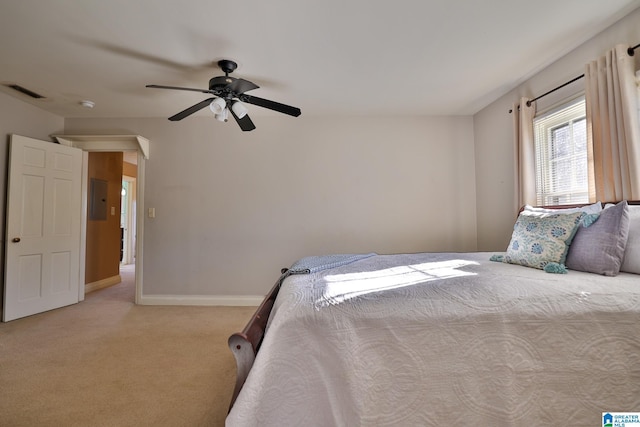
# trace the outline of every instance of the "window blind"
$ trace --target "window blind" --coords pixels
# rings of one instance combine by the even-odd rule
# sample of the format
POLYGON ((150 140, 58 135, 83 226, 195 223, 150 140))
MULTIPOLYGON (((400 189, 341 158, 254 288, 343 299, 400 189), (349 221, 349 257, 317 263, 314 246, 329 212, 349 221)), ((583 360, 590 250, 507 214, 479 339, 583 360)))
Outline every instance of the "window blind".
POLYGON ((556 205, 580 203, 588 203, 587 139, 585 105, 584 96, 555 110, 534 119, 534 139, 536 154, 536 182, 537 204, 542 205, 556 205))

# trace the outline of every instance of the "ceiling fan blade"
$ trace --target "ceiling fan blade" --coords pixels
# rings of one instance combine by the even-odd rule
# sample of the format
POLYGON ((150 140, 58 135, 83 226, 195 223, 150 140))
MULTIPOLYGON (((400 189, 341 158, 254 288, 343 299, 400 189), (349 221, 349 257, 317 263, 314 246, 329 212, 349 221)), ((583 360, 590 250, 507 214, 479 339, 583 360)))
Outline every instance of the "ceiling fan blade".
POLYGON ((250 81, 238 78, 228 85, 227 88, 239 95, 245 92, 259 88, 259 86, 250 81))
POLYGON ((169 86, 159 85, 146 85, 147 88, 155 88, 164 89, 179 90, 192 91, 204 93, 208 93, 218 95, 218 92, 213 90, 205 89, 188 88, 182 87, 169 86))
POLYGON ((174 115, 168 118, 172 121, 177 121, 181 120, 190 115, 198 111, 207 106, 211 103, 214 98, 209 98, 198 103, 174 115))
POLYGON ((229 109, 229 110, 238 124, 242 130, 243 131, 250 131, 255 129, 256 128, 254 124, 247 114, 240 119, 233 110, 234 109, 229 109))
POLYGON ((301 111, 299 108, 257 97, 243 94, 240 98, 242 101, 265 108, 269 109, 286 114, 296 117, 300 115, 301 111))

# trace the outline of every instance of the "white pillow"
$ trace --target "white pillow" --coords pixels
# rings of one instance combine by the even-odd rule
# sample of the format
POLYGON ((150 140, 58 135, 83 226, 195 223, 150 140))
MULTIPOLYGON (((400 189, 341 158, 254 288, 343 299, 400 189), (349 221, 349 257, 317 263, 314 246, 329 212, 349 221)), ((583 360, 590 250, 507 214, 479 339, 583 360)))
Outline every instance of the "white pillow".
POLYGON ((601 212, 603 208, 601 202, 597 202, 593 204, 575 208, 567 208, 551 209, 545 208, 533 207, 529 205, 525 205, 522 213, 526 215, 543 216, 550 214, 569 214, 579 212, 584 212, 587 214, 596 214, 601 212))
POLYGON ((629 205, 629 229, 627 243, 623 262, 620 269, 621 272, 640 274, 640 205, 629 205))

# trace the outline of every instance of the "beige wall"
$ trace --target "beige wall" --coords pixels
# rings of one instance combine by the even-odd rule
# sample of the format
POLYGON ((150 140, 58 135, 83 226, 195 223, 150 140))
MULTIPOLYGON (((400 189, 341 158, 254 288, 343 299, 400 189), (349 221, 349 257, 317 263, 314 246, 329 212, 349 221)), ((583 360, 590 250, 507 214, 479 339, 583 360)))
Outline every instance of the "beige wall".
MULTIPOLYGON (((538 73, 517 88, 480 111, 474 116, 474 120, 477 211, 478 249, 485 251, 503 251, 507 247, 517 213, 513 179, 513 154, 512 115, 507 112, 520 97, 534 98, 584 73, 585 64, 597 58, 619 43, 634 46, 640 42, 640 8, 614 25, 538 73)), ((565 98, 584 91, 584 78, 539 101, 538 110, 543 110, 565 98)), ((636 70, 639 64, 640 50, 636 50, 636 70)))
POLYGON ((260 295, 266 292, 282 269, 302 256, 347 252, 370 252, 463 251, 476 249, 474 148, 471 117, 303 117, 254 116, 257 130, 243 134, 233 122, 223 124, 208 117, 191 117, 180 122, 171 122, 165 119, 112 119, 108 120, 68 119, 65 126, 67 133, 107 132, 140 134, 151 140, 151 158, 146 162, 145 208, 156 208, 156 218, 146 218, 144 226, 144 293, 155 295, 260 295))

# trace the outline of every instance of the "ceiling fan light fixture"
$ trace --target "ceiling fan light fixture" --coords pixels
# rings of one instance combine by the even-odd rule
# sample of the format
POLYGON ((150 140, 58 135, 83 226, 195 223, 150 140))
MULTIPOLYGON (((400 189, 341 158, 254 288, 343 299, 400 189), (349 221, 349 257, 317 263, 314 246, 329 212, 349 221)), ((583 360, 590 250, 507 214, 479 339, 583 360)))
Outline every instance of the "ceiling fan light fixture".
POLYGON ((228 111, 230 111, 226 108, 224 108, 220 113, 216 114, 215 113, 215 118, 220 121, 223 122, 227 122, 228 118, 228 111))
POLYGON ((224 110, 225 112, 226 107, 226 103, 224 99, 219 97, 213 100, 210 105, 210 109, 214 114, 219 115, 223 113, 224 110))
POLYGON ((238 101, 237 101, 233 103, 231 108, 233 112, 240 119, 241 119, 247 115, 248 111, 248 110, 243 104, 238 101))

